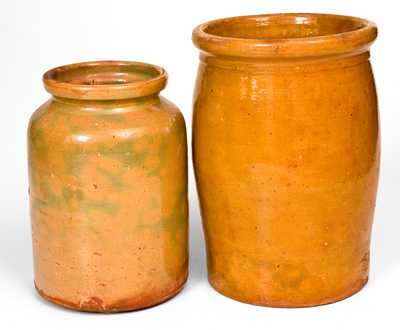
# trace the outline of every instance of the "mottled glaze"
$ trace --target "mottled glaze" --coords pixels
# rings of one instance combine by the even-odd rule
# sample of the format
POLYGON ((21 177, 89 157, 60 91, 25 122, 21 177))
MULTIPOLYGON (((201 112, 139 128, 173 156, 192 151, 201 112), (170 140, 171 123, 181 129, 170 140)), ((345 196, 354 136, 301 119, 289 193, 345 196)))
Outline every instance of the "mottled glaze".
POLYGON ((176 294, 183 286, 187 278, 188 259, 187 154, 185 122, 177 107, 158 94, 166 84, 167 75, 163 69, 147 64, 132 62, 89 62, 65 66, 51 70, 44 75, 44 86, 53 96, 33 114, 29 126, 29 175, 35 278, 35 285, 41 295, 52 302, 74 309, 98 312, 114 312, 144 308, 161 302, 176 294))
POLYGON ((314 306, 338 301, 360 290, 368 280, 370 239, 377 188, 380 150, 377 98, 369 59, 369 47, 376 37, 377 29, 373 23, 354 17, 314 14, 279 14, 224 19, 205 23, 193 31, 193 42, 201 50, 199 71, 194 96, 193 132, 193 157, 207 248, 209 281, 218 292, 235 299, 252 304, 282 307, 314 306))

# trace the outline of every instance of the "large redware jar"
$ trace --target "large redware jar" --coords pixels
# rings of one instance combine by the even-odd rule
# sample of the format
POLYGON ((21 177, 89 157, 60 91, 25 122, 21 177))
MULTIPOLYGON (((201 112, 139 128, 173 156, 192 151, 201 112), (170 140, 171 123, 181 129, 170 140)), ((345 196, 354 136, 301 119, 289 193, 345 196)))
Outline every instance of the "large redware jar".
POLYGON ((380 151, 377 98, 369 57, 369 49, 377 34, 376 26, 371 22, 353 17, 318 14, 276 14, 222 19, 202 24, 194 30, 193 41, 200 50, 200 63, 194 99, 193 130, 194 165, 207 246, 209 281, 214 288, 225 295, 244 302, 261 305, 285 307, 313 306, 338 301, 360 290, 368 281, 370 239, 377 187, 380 151))
POLYGON ((175 295, 186 282, 188 270, 187 146, 184 120, 177 107, 158 94, 166 85, 167 75, 163 69, 149 64, 130 62, 89 62, 64 66, 51 70, 44 75, 44 86, 53 96, 33 114, 29 126, 29 174, 35 278, 36 288, 43 297, 55 303, 78 310, 100 312, 114 312, 144 308, 161 302, 175 295))

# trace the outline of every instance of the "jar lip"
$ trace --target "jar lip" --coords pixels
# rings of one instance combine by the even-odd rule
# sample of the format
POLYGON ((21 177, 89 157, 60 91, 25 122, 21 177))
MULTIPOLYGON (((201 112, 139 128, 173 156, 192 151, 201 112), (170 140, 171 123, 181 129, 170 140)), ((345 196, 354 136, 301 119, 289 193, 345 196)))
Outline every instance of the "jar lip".
POLYGON ((373 22, 357 17, 329 14, 307 13, 282 13, 280 14, 268 14, 232 17, 209 21, 198 26, 193 30, 192 39, 195 45, 202 51, 213 55, 254 58, 297 58, 335 56, 348 53, 359 53, 368 50, 370 46, 377 36, 377 27, 373 22))
POLYGON ((72 99, 91 100, 113 100, 143 97, 158 93, 166 86, 167 78, 167 73, 163 68, 150 64, 140 62, 126 61, 92 61, 66 65, 54 68, 46 72, 43 76, 43 82, 46 90, 50 93, 55 96, 72 99))

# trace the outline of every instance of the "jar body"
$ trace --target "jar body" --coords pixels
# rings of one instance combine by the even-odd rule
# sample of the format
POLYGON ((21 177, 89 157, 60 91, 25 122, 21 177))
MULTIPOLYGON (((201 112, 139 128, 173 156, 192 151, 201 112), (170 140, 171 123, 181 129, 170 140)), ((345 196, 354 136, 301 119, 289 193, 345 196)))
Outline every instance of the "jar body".
POLYGON ((53 302, 78 310, 107 312, 137 309, 156 304, 176 294, 186 282, 188 262, 187 239, 188 231, 186 130, 184 120, 178 109, 171 103, 158 95, 136 99, 104 101, 84 101, 53 98, 36 111, 31 120, 28 133, 30 194, 35 276, 35 285, 41 295, 53 302))
POLYGON ((193 131, 194 164, 207 247, 209 282, 221 293, 238 300, 255 304, 285 307, 311 306, 333 302, 345 298, 363 287, 368 278, 370 238, 377 187, 380 147, 376 92, 367 52, 357 55, 304 61, 298 60, 275 61, 227 58, 202 54, 194 100, 193 131))

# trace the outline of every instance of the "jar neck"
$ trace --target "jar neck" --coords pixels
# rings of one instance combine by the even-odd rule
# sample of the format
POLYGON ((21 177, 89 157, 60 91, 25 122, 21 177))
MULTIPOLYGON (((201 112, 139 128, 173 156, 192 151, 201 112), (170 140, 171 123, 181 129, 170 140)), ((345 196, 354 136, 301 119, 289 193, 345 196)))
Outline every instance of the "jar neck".
POLYGON ((369 60, 370 55, 369 50, 363 50, 362 52, 356 53, 349 53, 332 56, 320 57, 295 58, 250 58, 242 57, 216 56, 208 53, 200 52, 200 60, 204 65, 218 68, 228 70, 258 72, 281 72, 279 73, 300 71, 303 72, 310 72, 335 69, 354 66, 369 60))
POLYGON ((100 112, 112 114, 116 114, 131 111, 140 107, 147 106, 151 106, 156 104, 160 102, 160 97, 159 93, 155 94, 142 97, 126 99, 108 100, 83 100, 79 99, 65 98, 53 95, 50 101, 62 105, 62 107, 57 107, 57 109, 62 109, 62 111, 84 112, 89 113, 100 113, 100 112))

